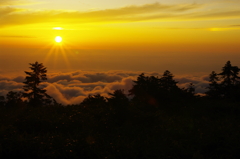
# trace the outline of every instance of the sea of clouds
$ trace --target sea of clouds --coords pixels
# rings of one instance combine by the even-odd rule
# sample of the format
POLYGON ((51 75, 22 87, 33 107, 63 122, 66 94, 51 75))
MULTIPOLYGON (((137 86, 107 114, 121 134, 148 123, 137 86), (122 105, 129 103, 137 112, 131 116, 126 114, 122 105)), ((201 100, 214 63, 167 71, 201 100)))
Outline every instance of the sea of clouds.
MULTIPOLYGON (((82 102, 89 94, 100 94, 107 97, 109 92, 110 94, 115 90, 119 89, 123 89, 126 94, 128 94, 134 83, 133 81, 137 79, 137 78, 142 72, 120 71, 109 71, 105 72, 89 71, 82 71, 78 71, 70 72, 61 73, 63 72, 53 73, 47 73, 48 80, 41 83, 40 87, 46 89, 48 94, 54 98, 58 102, 64 105, 73 104, 78 104, 82 102)), ((173 79, 177 81, 180 88, 187 87, 189 86, 189 83, 193 83, 195 85, 196 93, 200 94, 204 94, 209 83, 208 75, 199 76, 187 75, 176 75, 173 79)), ((0 76, 0 95, 4 96, 10 91, 23 91, 23 83, 25 80, 25 76, 10 77, 2 75, 4 76, 0 76)), ((161 77, 163 73, 151 72, 144 72, 145 76, 156 76, 161 77)))

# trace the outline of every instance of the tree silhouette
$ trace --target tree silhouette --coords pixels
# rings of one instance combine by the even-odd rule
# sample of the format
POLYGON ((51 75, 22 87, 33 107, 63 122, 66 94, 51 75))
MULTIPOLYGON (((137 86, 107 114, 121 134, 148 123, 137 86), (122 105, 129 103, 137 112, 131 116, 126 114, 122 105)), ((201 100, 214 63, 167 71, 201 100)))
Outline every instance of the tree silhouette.
POLYGON ((210 82, 209 86, 206 88, 210 89, 206 92, 206 95, 212 98, 222 98, 235 100, 239 100, 240 88, 240 77, 238 76, 240 69, 236 66, 232 66, 230 61, 227 61, 225 65, 222 69, 222 72, 218 74, 217 73, 213 71, 210 75, 209 78, 210 78, 209 82, 210 82))
POLYGON ((218 75, 215 71, 211 71, 213 72, 209 75, 209 81, 210 83, 208 87, 206 88, 209 89, 206 93, 207 96, 211 98, 216 99, 220 98, 221 94, 220 89, 220 84, 218 83, 219 79, 218 75))
POLYGON ((129 100, 125 94, 124 95, 124 90, 118 89, 120 90, 116 90, 112 93, 110 93, 108 94, 112 97, 108 98, 107 97, 108 102, 114 105, 123 105, 121 106, 126 105, 128 105, 129 100))
POLYGON ((31 72, 25 71, 25 72, 27 75, 25 79, 24 85, 23 88, 25 92, 23 95, 23 96, 28 98, 30 105, 38 106, 44 104, 49 104, 49 101, 53 100, 53 102, 56 102, 53 98, 46 93, 46 90, 39 88, 39 84, 44 80, 47 80, 47 76, 46 74, 47 72, 46 67, 44 67, 42 63, 34 62, 36 63, 30 63, 31 67, 29 68, 33 71, 31 72))
POLYGON ((89 96, 85 98, 81 104, 82 105, 86 107, 90 106, 90 107, 94 108, 95 106, 95 108, 99 107, 103 105, 106 105, 107 102, 105 97, 104 97, 99 94, 95 94, 97 95, 87 95, 89 96))
POLYGON ((174 80, 173 81, 173 77, 174 77, 170 71, 166 70, 163 74, 163 75, 160 79, 160 83, 162 88, 165 90, 169 91, 173 90, 178 89, 177 85, 175 84, 179 83, 174 80))
POLYGON ((179 98, 179 97, 182 93, 182 89, 180 89, 177 85, 178 82, 173 79, 174 76, 173 75, 170 71, 166 70, 163 74, 164 75, 160 78, 161 92, 161 98, 162 98, 167 101, 172 100, 179 98))
POLYGON ((0 106, 5 106, 5 101, 6 103, 5 98, 4 96, 0 96, 0 106))
POLYGON ((107 117, 109 113, 109 107, 108 107, 106 98, 100 95, 101 94, 97 94, 95 95, 88 95, 88 97, 86 97, 80 105, 80 106, 84 108, 84 113, 89 115, 98 120, 102 119, 106 120, 107 117))
POLYGON ((129 95, 133 95, 134 96, 133 99, 135 101, 137 101, 145 103, 151 103, 152 101, 156 101, 157 95, 158 97, 159 89, 159 82, 160 82, 158 77, 150 76, 145 76, 143 72, 142 74, 140 74, 136 81, 132 81, 136 84, 134 84, 132 89, 129 90, 129 95))
POLYGON ((239 98, 239 88, 240 80, 239 82, 240 77, 238 76, 240 69, 236 66, 232 66, 230 61, 227 61, 227 62, 223 68, 221 73, 219 73, 221 80, 222 78, 221 87, 221 93, 223 97, 228 99, 232 98, 237 99, 239 98))
POLYGON ((168 102, 175 99, 179 98, 183 91, 177 86, 177 82, 172 78, 174 77, 170 71, 166 70, 161 78, 156 77, 152 76, 146 76, 142 73, 137 79, 137 81, 133 81, 135 84, 131 90, 129 90, 130 94, 128 95, 134 95, 134 96, 133 100, 142 102, 157 106, 159 102, 168 102))
POLYGON ((16 92, 10 91, 6 96, 6 106, 19 106, 22 102, 23 104, 22 96, 23 98, 23 96, 22 92, 16 92))
POLYGON ((124 123, 126 119, 128 112, 129 100, 126 95, 125 93, 124 95, 124 90, 118 89, 119 90, 115 90, 113 93, 109 93, 110 97, 108 98, 107 98, 109 106, 110 106, 110 114, 111 122, 112 120, 115 124, 120 125, 124 123))
POLYGON ((240 69, 236 66, 232 66, 230 61, 227 61, 227 62, 223 68, 222 67, 222 72, 218 74, 222 77, 220 78, 223 79, 222 83, 221 83, 223 86, 230 87, 233 85, 239 84, 239 81, 240 77, 238 76, 240 69))
POLYGON ((195 85, 193 83, 189 83, 189 84, 188 88, 182 88, 184 95, 185 98, 191 98, 195 96, 195 85))

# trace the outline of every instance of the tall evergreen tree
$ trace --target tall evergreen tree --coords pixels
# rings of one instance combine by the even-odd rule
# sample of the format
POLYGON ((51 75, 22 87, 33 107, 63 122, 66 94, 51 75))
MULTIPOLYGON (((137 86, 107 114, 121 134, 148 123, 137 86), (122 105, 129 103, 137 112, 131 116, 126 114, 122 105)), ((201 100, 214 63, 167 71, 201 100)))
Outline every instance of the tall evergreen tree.
POLYGON ((227 61, 227 62, 223 68, 221 73, 219 73, 221 80, 222 78, 221 87, 221 93, 224 98, 239 98, 238 95, 239 90, 240 78, 238 75, 240 70, 237 66, 232 66, 230 61, 227 61))
POLYGON ((213 72, 209 75, 209 83, 210 81, 208 88, 207 86, 208 91, 206 93, 207 96, 211 98, 218 99, 216 98, 220 98, 221 94, 220 85, 218 82, 219 82, 219 78, 217 73, 215 71, 211 71, 213 72))
POLYGON ((148 103, 149 101, 157 98, 159 92, 158 91, 160 84, 159 86, 159 82, 160 82, 158 77, 150 76, 145 76, 143 72, 142 74, 140 74, 136 81, 132 81, 136 84, 134 84, 132 89, 130 90, 129 91, 129 95, 133 95, 135 97, 132 99, 140 102, 146 102, 148 103))
POLYGON ((210 78, 209 82, 210 82, 209 86, 206 88, 210 89, 206 92, 206 95, 212 98, 222 98, 234 100, 239 100, 240 86, 240 77, 238 76, 240 69, 236 66, 232 66, 230 61, 227 61, 225 65, 222 69, 222 72, 218 74, 217 73, 213 71, 210 75, 209 78, 210 78))
POLYGON ((34 62, 36 63, 30 63, 31 67, 29 68, 33 71, 30 72, 26 71, 25 72, 27 75, 25 79, 24 85, 23 88, 25 92, 23 95, 23 96, 28 98, 30 104, 36 106, 48 103, 49 105, 49 100, 53 99, 53 102, 56 102, 53 98, 48 95, 45 90, 39 87, 39 84, 43 81, 47 80, 47 76, 46 74, 47 72, 46 67, 44 67, 42 63, 34 62))
POLYGON ((173 79, 174 76, 173 75, 170 71, 166 70, 163 74, 163 75, 160 79, 161 87, 167 90, 169 90, 173 88, 175 88, 178 86, 175 84, 179 83, 174 80, 173 79))
POLYGON ((162 101, 168 102, 180 99, 184 93, 182 89, 180 89, 177 85, 178 82, 173 79, 174 76, 173 75, 169 70, 166 70, 163 74, 161 78, 160 79, 160 83, 159 96, 158 98, 162 101))
POLYGON ((172 73, 170 71, 166 70, 163 74, 163 75, 160 79, 160 84, 163 89, 167 91, 170 91, 178 89, 178 86, 175 84, 179 83, 177 82, 172 78, 174 77, 172 73))
POLYGON ((230 61, 227 61, 227 62, 223 68, 222 67, 222 72, 220 73, 219 74, 223 80, 221 84, 227 87, 230 87, 232 85, 238 84, 239 82, 240 77, 238 76, 240 69, 236 66, 232 66, 230 61))

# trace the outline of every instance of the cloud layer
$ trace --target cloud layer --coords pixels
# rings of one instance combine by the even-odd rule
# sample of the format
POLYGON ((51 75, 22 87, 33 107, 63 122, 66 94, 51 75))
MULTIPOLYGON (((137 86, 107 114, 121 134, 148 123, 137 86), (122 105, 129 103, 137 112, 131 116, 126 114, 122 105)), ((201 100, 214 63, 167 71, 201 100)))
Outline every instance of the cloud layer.
POLYGON ((30 4, 32 3, 26 0, 0 0, 0 6, 4 6, 19 5, 23 5, 30 4))
MULTIPOLYGON (((114 71, 102 72, 96 72, 78 71, 73 72, 63 73, 56 73, 48 74, 48 78, 47 82, 42 83, 41 87, 46 89, 48 94, 56 99, 56 101, 64 105, 71 104, 78 104, 82 102, 89 94, 100 94, 107 97, 109 92, 110 94, 115 90, 120 89, 124 89, 126 95, 128 94, 128 90, 132 88, 133 84, 133 80, 136 80, 138 76, 141 72, 114 71)), ((23 83, 25 76, 11 77, 0 76, 0 95, 6 95, 10 91, 22 91, 23 83)), ((196 93, 204 93, 208 84, 208 76, 195 77, 195 76, 184 75, 182 76, 176 76, 175 80, 179 82, 179 87, 187 87, 191 81, 196 87, 196 93)), ((145 72, 145 75, 152 76, 150 75, 161 77, 162 73, 152 72, 145 72)))
POLYGON ((39 11, 18 9, 7 6, 5 5, 13 3, 16 1, 0 1, 0 26, 17 25, 25 24, 44 23, 50 22, 57 23, 79 24, 88 23, 111 23, 116 22, 121 23, 125 22, 148 21, 154 21, 169 20, 173 21, 186 20, 198 20, 215 19, 219 19, 240 18, 240 9, 226 9, 222 8, 207 10, 203 9, 208 5, 196 4, 197 3, 189 4, 176 4, 168 5, 157 3, 141 5, 133 5, 120 8, 109 9, 93 11, 82 12, 78 11, 50 10, 43 10, 39 11))

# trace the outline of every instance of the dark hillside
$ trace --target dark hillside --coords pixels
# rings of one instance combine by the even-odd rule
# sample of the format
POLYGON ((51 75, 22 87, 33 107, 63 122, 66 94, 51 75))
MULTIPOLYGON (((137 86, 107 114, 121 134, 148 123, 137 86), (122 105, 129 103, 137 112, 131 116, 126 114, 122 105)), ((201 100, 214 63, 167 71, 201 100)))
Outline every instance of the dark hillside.
POLYGON ((240 109, 239 104, 220 101, 210 101, 202 99, 196 99, 195 101, 182 103, 173 103, 170 105, 164 104, 154 111, 139 109, 139 106, 131 103, 122 117, 113 115, 111 111, 105 106, 99 105, 98 111, 102 112, 97 115, 94 109, 87 109, 81 106, 70 106, 64 107, 60 106, 38 107, 7 108, 1 107, 0 112, 0 116, 1 128, 0 132, 1 138, 0 145, 1 158, 13 158, 21 156, 25 158, 240 158, 238 151, 240 147, 238 139, 240 138, 240 128, 239 124, 240 118, 240 109))

